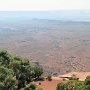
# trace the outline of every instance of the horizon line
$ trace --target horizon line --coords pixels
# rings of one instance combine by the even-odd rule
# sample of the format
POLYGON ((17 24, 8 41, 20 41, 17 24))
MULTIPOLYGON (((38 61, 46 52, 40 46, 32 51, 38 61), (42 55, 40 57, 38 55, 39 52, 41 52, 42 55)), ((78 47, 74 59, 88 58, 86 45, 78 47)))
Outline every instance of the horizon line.
POLYGON ((59 10, 0 10, 0 12, 44 12, 47 11, 45 12, 49 11, 53 12, 58 11, 90 11, 90 9, 61 9, 59 10))

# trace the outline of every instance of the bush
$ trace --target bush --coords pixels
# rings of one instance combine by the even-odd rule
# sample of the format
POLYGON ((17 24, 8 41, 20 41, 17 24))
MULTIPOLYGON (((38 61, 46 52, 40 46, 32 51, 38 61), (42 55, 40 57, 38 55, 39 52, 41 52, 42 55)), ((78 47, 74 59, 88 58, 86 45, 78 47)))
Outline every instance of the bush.
POLYGON ((23 58, 19 56, 15 56, 9 53, 5 50, 1 51, 0 52, 0 90, 20 90, 21 88, 25 88, 26 84, 28 89, 28 87, 30 88, 34 88, 29 90, 33 90, 37 87, 36 86, 32 84, 28 84, 32 82, 33 78, 38 78, 42 75, 43 71, 44 70, 40 67, 34 67, 32 66, 27 58, 23 58))
POLYGON ((35 73, 34 74, 34 78, 36 78, 36 80, 40 80, 41 78, 42 73, 43 75, 43 68, 41 67, 34 67, 33 69, 35 73))
POLYGON ((63 83, 59 83, 56 88, 56 90, 63 90, 67 89, 67 84, 63 83))
POLYGON ((39 88, 41 87, 37 88, 37 90, 43 90, 43 88, 39 88))
POLYGON ((87 76, 85 80, 86 89, 89 90, 90 90, 90 76, 87 76))
POLYGON ((50 75, 48 75, 47 78, 48 81, 52 81, 52 76, 50 75))
POLYGON ((17 88, 17 84, 18 86, 17 81, 17 80, 13 78, 14 72, 10 69, 9 69, 6 67, 0 66, 0 90, 12 90, 12 89, 16 90, 17 88))
POLYGON ((36 90, 37 88, 36 84, 31 83, 27 85, 26 86, 24 90, 36 90))
POLYGON ((68 90, 86 90, 85 87, 84 82, 81 81, 71 80, 67 82, 68 88, 68 90))
POLYGON ((77 78, 77 76, 73 74, 72 77, 69 78, 69 80, 79 80, 79 78, 77 78))
POLYGON ((81 81, 71 80, 66 83, 59 83, 57 86, 56 90, 87 90, 85 85, 84 82, 81 81))

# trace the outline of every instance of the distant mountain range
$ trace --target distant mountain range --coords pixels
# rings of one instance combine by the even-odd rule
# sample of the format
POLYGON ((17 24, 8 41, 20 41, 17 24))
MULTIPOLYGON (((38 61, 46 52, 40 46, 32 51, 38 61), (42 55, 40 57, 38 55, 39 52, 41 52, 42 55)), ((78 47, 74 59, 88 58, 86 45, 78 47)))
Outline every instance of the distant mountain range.
POLYGON ((90 10, 77 10, 79 11, 75 10, 74 11, 70 10, 64 11, 66 10, 62 11, 1 11, 0 14, 0 21, 7 20, 45 20, 43 21, 47 20, 45 21, 50 20, 48 21, 53 20, 60 20, 61 22, 65 21, 63 22, 67 21, 71 22, 74 21, 78 22, 76 21, 83 22, 81 21, 86 22, 90 22, 90 10))

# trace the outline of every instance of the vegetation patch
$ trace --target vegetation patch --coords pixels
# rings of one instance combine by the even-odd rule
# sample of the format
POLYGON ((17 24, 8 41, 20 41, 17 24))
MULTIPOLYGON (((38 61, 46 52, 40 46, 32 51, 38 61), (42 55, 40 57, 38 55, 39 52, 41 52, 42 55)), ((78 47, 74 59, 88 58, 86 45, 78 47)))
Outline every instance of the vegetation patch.
POLYGON ((43 73, 43 69, 40 67, 36 67, 31 65, 30 60, 29 60, 26 58, 21 58, 23 57, 13 55, 9 53, 5 50, 1 50, 0 53, 0 90, 21 90, 19 89, 28 90, 41 90, 43 89, 38 89, 36 85, 33 83, 32 83, 34 79, 39 80, 40 77, 43 73))

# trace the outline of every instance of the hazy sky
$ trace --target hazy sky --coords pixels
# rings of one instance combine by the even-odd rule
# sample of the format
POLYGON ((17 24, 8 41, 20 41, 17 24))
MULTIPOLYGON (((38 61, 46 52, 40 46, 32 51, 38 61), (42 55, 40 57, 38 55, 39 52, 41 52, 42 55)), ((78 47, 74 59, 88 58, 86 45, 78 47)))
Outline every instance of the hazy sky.
POLYGON ((86 9, 90 9, 90 0, 0 0, 0 11, 10 11, 23 10, 27 10, 31 11, 36 10, 34 11, 41 10, 64 10, 62 9, 67 10, 71 10, 75 9, 78 10, 76 9, 81 10, 86 9))

